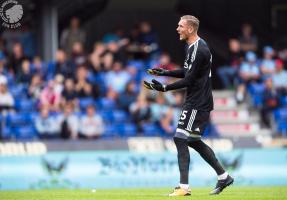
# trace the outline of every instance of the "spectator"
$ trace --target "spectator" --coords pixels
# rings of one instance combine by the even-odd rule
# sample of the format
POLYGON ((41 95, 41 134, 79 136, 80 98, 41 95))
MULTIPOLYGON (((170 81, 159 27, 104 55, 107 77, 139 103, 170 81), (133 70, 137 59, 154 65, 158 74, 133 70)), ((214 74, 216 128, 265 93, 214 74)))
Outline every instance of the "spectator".
POLYGON ((2 75, 6 77, 8 82, 8 84, 13 83, 14 79, 13 81, 13 76, 7 71, 6 67, 5 63, 6 65, 6 59, 4 55, 5 54, 0 51, 0 76, 2 75))
POLYGON ((88 76, 88 72, 85 66, 80 66, 77 70, 76 78, 76 82, 75 89, 77 93, 77 97, 81 98, 90 97, 98 98, 100 93, 99 94, 99 89, 98 85, 93 85, 87 80, 88 76))
POLYGON ((287 93, 287 70, 284 70, 284 65, 282 61, 278 59, 275 62, 276 69, 276 73, 272 76, 272 81, 273 79, 274 86, 281 96, 282 95, 286 95, 287 93))
POLYGON ((55 86, 55 82, 54 80, 50 80, 47 85, 42 91, 40 95, 40 106, 48 106, 49 109, 53 111, 59 111, 60 109, 60 94, 62 93, 57 92, 55 86))
POLYGON ((128 112, 129 111, 129 107, 136 99, 136 85, 134 81, 129 81, 125 88, 125 91, 119 95, 118 100, 118 104, 120 108, 128 112))
POLYGON ((153 31, 150 23, 146 21, 144 21, 140 23, 139 27, 140 31, 139 36, 139 41, 141 45, 142 51, 148 54, 155 52, 158 50, 159 50, 158 39, 156 33, 153 31))
POLYGON ((32 74, 30 68, 30 61, 28 59, 24 59, 22 63, 21 68, 18 72, 17 70, 17 82, 28 86, 31 80, 32 76, 32 74))
POLYGON ((115 62, 113 65, 113 70, 106 73, 105 81, 106 81, 107 86, 116 92, 119 93, 123 92, 125 88, 125 85, 129 82, 131 78, 128 72, 123 69, 123 64, 120 62, 115 62))
POLYGON ((75 84, 73 79, 68 78, 68 79, 65 80, 64 88, 61 94, 61 105, 64 107, 67 103, 71 104, 69 103, 73 104, 74 107, 77 107, 78 104, 77 93, 75 89, 75 84))
POLYGON ((273 58, 274 54, 274 51, 272 47, 268 46, 265 46, 263 50, 263 59, 260 66, 260 69, 263 76, 262 78, 264 79, 269 78, 274 74, 276 70, 275 66, 275 62, 273 58))
POLYGON ((114 41, 110 41, 112 42, 107 43, 107 53, 111 53, 113 57, 114 61, 118 61, 122 63, 126 63, 127 58, 126 57, 123 47, 118 44, 118 43, 114 41))
POLYGON ((104 129, 104 125, 103 120, 100 115, 96 114, 96 111, 93 105, 89 105, 86 109, 86 115, 82 116, 80 120, 79 133, 80 131, 79 137, 82 138, 90 139, 94 138, 99 138, 103 133, 104 129))
POLYGON ((80 28, 80 22, 79 18, 75 17, 72 17, 70 23, 70 27, 66 29, 62 32, 60 42, 61 46, 70 57, 72 50, 72 48, 75 42, 80 42, 81 44, 85 44, 86 39, 86 35, 85 31, 80 28))
POLYGON ((57 74, 61 74, 62 75, 66 78, 74 78, 74 72, 76 67, 75 67, 71 61, 67 60, 66 53, 62 50, 58 49, 56 53, 56 61, 51 62, 48 67, 49 71, 49 75, 48 78, 51 79, 57 74))
POLYGON ((129 57, 133 58, 134 59, 140 59, 142 57, 141 53, 139 37, 140 29, 139 31, 139 27, 137 24, 133 26, 129 33, 128 40, 129 41, 126 47, 126 51, 128 52, 129 57))
POLYGON ((13 52, 11 56, 10 56, 8 60, 8 64, 7 65, 10 72, 15 75, 21 68, 21 67, 23 60, 27 59, 24 55, 22 47, 23 46, 19 43, 15 43, 13 47, 13 52))
POLYGON ((143 127, 144 123, 149 121, 151 116, 151 111, 150 106, 146 98, 143 94, 139 94, 141 95, 138 95, 137 100, 130 105, 130 111, 132 118, 133 122, 136 124, 138 133, 142 133, 143 131, 143 127))
POLYGON ((239 41, 236 39, 230 39, 229 42, 229 48, 227 64, 228 65, 222 66, 217 70, 218 75, 220 78, 223 84, 223 86, 226 90, 226 88, 231 88, 235 85, 237 72, 238 72, 238 69, 243 59, 243 53, 241 52, 240 45, 239 41))
POLYGON ((151 68, 162 68, 168 70, 173 70, 177 67, 176 66, 175 64, 171 62, 171 58, 169 54, 167 53, 161 53, 160 57, 159 55, 159 60, 158 64, 155 64, 157 65, 151 68))
POLYGON ((41 92, 43 88, 43 83, 40 75, 39 74, 35 74, 32 76, 31 83, 29 86, 28 91, 28 95, 29 97, 34 99, 38 99, 40 98, 41 92))
POLYGON ((251 83, 254 82, 259 81, 260 77, 260 73, 258 64, 257 63, 257 57, 255 53, 250 51, 251 52, 247 52, 246 57, 246 61, 241 64, 239 71, 239 75, 240 83, 237 89, 236 100, 237 98, 238 103, 241 103, 244 99, 246 87, 247 86, 251 83))
POLYGON ((74 113, 74 108, 72 104, 66 104, 64 108, 64 113, 59 116, 58 118, 58 122, 60 126, 60 134, 61 138, 66 139, 71 139, 69 138, 75 139, 78 137, 79 125, 79 121, 77 117, 74 113))
POLYGON ((151 103, 151 118, 153 122, 157 122, 158 123, 161 119, 164 114, 168 111, 168 106, 166 105, 166 101, 165 97, 163 93, 158 93, 156 97, 155 102, 151 103))
POLYGON ((89 61, 90 61, 92 71, 95 73, 98 73, 102 71, 103 67, 102 61, 102 57, 104 53, 106 50, 106 46, 102 43, 97 43, 94 45, 94 49, 93 51, 90 55, 89 61))
POLYGON ((57 74, 54 78, 54 89, 57 94, 61 94, 64 88, 64 78, 61 74, 57 74))
POLYGON ((273 86, 272 80, 273 79, 269 78, 265 80, 265 88, 263 92, 263 104, 261 110, 260 109, 261 118, 263 125, 269 128, 271 127, 270 119, 271 119, 270 113, 279 106, 279 97, 278 93, 274 87, 273 86))
POLYGON ((6 53, 10 54, 13 53, 13 49, 15 44, 20 44, 22 34, 20 30, 21 29, 4 29, 4 30, 1 37, 4 39, 4 44, 5 42, 7 52, 5 50, 5 54, 6 53))
POLYGON ((173 120, 174 118, 173 108, 169 107, 167 111, 163 114, 159 122, 160 127, 164 133, 170 136, 172 136, 174 133, 175 128, 173 120))
POLYGON ((74 66, 78 66, 86 64, 87 60, 86 56, 84 51, 83 44, 79 42, 75 42, 72 47, 72 52, 71 59, 73 63, 74 66))
POLYGON ((114 55, 109 51, 105 51, 101 56, 101 61, 102 71, 107 72, 111 70, 112 68, 112 66, 114 62, 114 55))
POLYGON ((1 75, 0 76, 0 111, 12 109, 14 106, 14 100, 13 96, 10 93, 7 88, 7 78, 5 76, 1 75))
POLYGON ((41 60, 41 57, 37 56, 35 56, 31 65, 31 71, 33 74, 37 74, 41 75, 41 77, 45 80, 47 79, 48 73, 47 75, 48 71, 46 64, 41 60))
POLYGON ((282 59, 283 64, 284 62, 285 70, 287 70, 287 48, 286 48, 284 49, 283 49, 278 52, 278 56, 281 61, 282 59))
POLYGON ((242 25, 241 34, 239 37, 240 44, 241 48, 241 50, 245 53, 249 51, 253 51, 256 52, 258 47, 258 43, 257 36, 253 34, 252 26, 249 24, 247 23, 242 25))
POLYGON ((172 105, 173 107, 173 122, 174 124, 172 125, 176 127, 178 123, 178 120, 181 114, 181 106, 184 100, 184 95, 182 91, 177 91, 173 93, 174 99, 174 101, 172 105))
POLYGON ((40 139, 52 139, 59 138, 59 128, 57 122, 55 118, 50 116, 49 113, 49 108, 45 106, 43 106, 40 111, 40 116, 38 116, 35 120, 35 124, 36 130, 40 139))

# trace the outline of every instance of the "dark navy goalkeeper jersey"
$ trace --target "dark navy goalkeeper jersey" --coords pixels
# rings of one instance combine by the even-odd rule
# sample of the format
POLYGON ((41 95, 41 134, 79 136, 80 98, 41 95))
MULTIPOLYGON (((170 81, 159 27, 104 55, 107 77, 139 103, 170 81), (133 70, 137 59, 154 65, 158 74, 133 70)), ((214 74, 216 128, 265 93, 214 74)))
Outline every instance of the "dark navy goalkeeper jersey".
POLYGON ((179 78, 183 78, 182 79, 171 84, 167 85, 166 90, 173 90, 182 88, 186 88, 186 98, 183 106, 189 106, 193 109, 205 111, 211 111, 213 108, 213 100, 211 84, 211 72, 212 56, 210 52, 209 48, 206 43, 203 39, 200 38, 188 47, 184 64, 183 69, 169 71, 167 75, 179 78))

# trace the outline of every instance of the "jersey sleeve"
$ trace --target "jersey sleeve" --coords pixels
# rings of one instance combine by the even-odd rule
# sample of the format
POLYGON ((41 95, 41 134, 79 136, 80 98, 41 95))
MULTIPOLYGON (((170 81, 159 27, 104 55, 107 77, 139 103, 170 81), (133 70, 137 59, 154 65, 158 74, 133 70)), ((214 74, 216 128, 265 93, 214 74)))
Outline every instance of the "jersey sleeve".
POLYGON ((206 70, 204 69, 207 63, 210 59, 210 54, 209 54, 206 52, 202 52, 198 51, 194 61, 188 65, 189 69, 184 78, 180 80, 170 84, 166 86, 166 90, 174 90, 183 88, 188 87, 193 84, 199 71, 202 70, 206 70))
POLYGON ((184 69, 175 69, 177 70, 173 70, 167 71, 166 76, 168 76, 178 78, 184 78, 184 69))

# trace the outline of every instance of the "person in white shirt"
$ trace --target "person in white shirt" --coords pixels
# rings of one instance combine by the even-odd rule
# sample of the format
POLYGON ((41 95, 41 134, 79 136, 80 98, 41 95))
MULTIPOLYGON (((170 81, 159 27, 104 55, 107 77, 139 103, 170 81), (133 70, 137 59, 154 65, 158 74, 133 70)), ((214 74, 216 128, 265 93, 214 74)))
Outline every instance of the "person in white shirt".
POLYGON ((93 105, 89 105, 86 109, 86 115, 82 116, 80 120, 80 128, 79 126, 80 136, 82 138, 97 138, 101 136, 103 134, 104 130, 104 125, 102 117, 96 113, 95 107, 93 105))
POLYGON ((65 105, 63 113, 58 117, 58 121, 60 133, 61 138, 66 139, 75 139, 78 137, 79 125, 79 121, 78 117, 74 114, 74 108, 73 104, 69 103, 65 105))
POLYGON ((38 116, 35 120, 35 125, 38 135, 40 139, 52 139, 59 138, 59 131, 57 122, 55 117, 50 116, 49 113, 50 115, 49 107, 47 106, 43 106, 40 111, 40 116, 38 116))
POLYGON ((10 92, 8 91, 7 86, 7 78, 5 76, 1 75, 0 76, 0 111, 7 110, 8 110, 14 107, 15 101, 14 103, 14 99, 10 92))

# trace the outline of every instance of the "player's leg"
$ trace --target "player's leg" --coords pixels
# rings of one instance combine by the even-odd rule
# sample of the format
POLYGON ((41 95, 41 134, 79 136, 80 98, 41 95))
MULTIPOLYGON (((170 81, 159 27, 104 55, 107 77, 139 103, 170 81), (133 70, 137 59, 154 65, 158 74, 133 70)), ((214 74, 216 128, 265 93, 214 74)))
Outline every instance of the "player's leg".
POLYGON ((218 181, 214 190, 210 192, 211 195, 218 194, 225 188, 233 183, 234 179, 230 176, 229 175, 223 168, 216 157, 212 149, 207 145, 200 139, 199 138, 193 139, 194 138, 189 138, 188 143, 190 147, 191 147, 198 152, 203 159, 214 169, 218 176, 218 181))
MULTIPOLYGON (((174 139, 175 145, 177 149, 177 153, 178 163, 180 175, 180 181, 179 186, 174 189, 174 191, 168 196, 187 196, 191 194, 189 187, 188 179, 189 177, 189 172, 190 156, 187 141, 188 135, 185 134, 180 131, 175 133, 174 139)), ((188 122, 188 117, 187 117, 190 113, 187 112, 187 110, 183 109, 181 117, 179 121, 177 130, 181 130, 188 122)))
POLYGON ((180 182, 178 187, 176 187, 174 191, 170 196, 187 196, 191 194, 189 188, 188 177, 189 179, 189 172, 190 156, 188 147, 187 142, 187 140, 182 138, 176 137, 174 137, 174 141, 177 149, 177 153, 178 163, 180 175, 180 182))
POLYGON ((188 138, 188 145, 198 152, 203 159, 214 169, 218 176, 218 182, 215 188, 211 193, 212 194, 219 194, 224 188, 233 183, 233 178, 229 176, 217 159, 213 150, 201 140, 201 136, 203 133, 205 128, 208 123, 209 119, 209 112, 198 111, 200 112, 196 112, 193 118, 193 121, 189 124, 188 129, 190 131, 190 135, 188 138))

